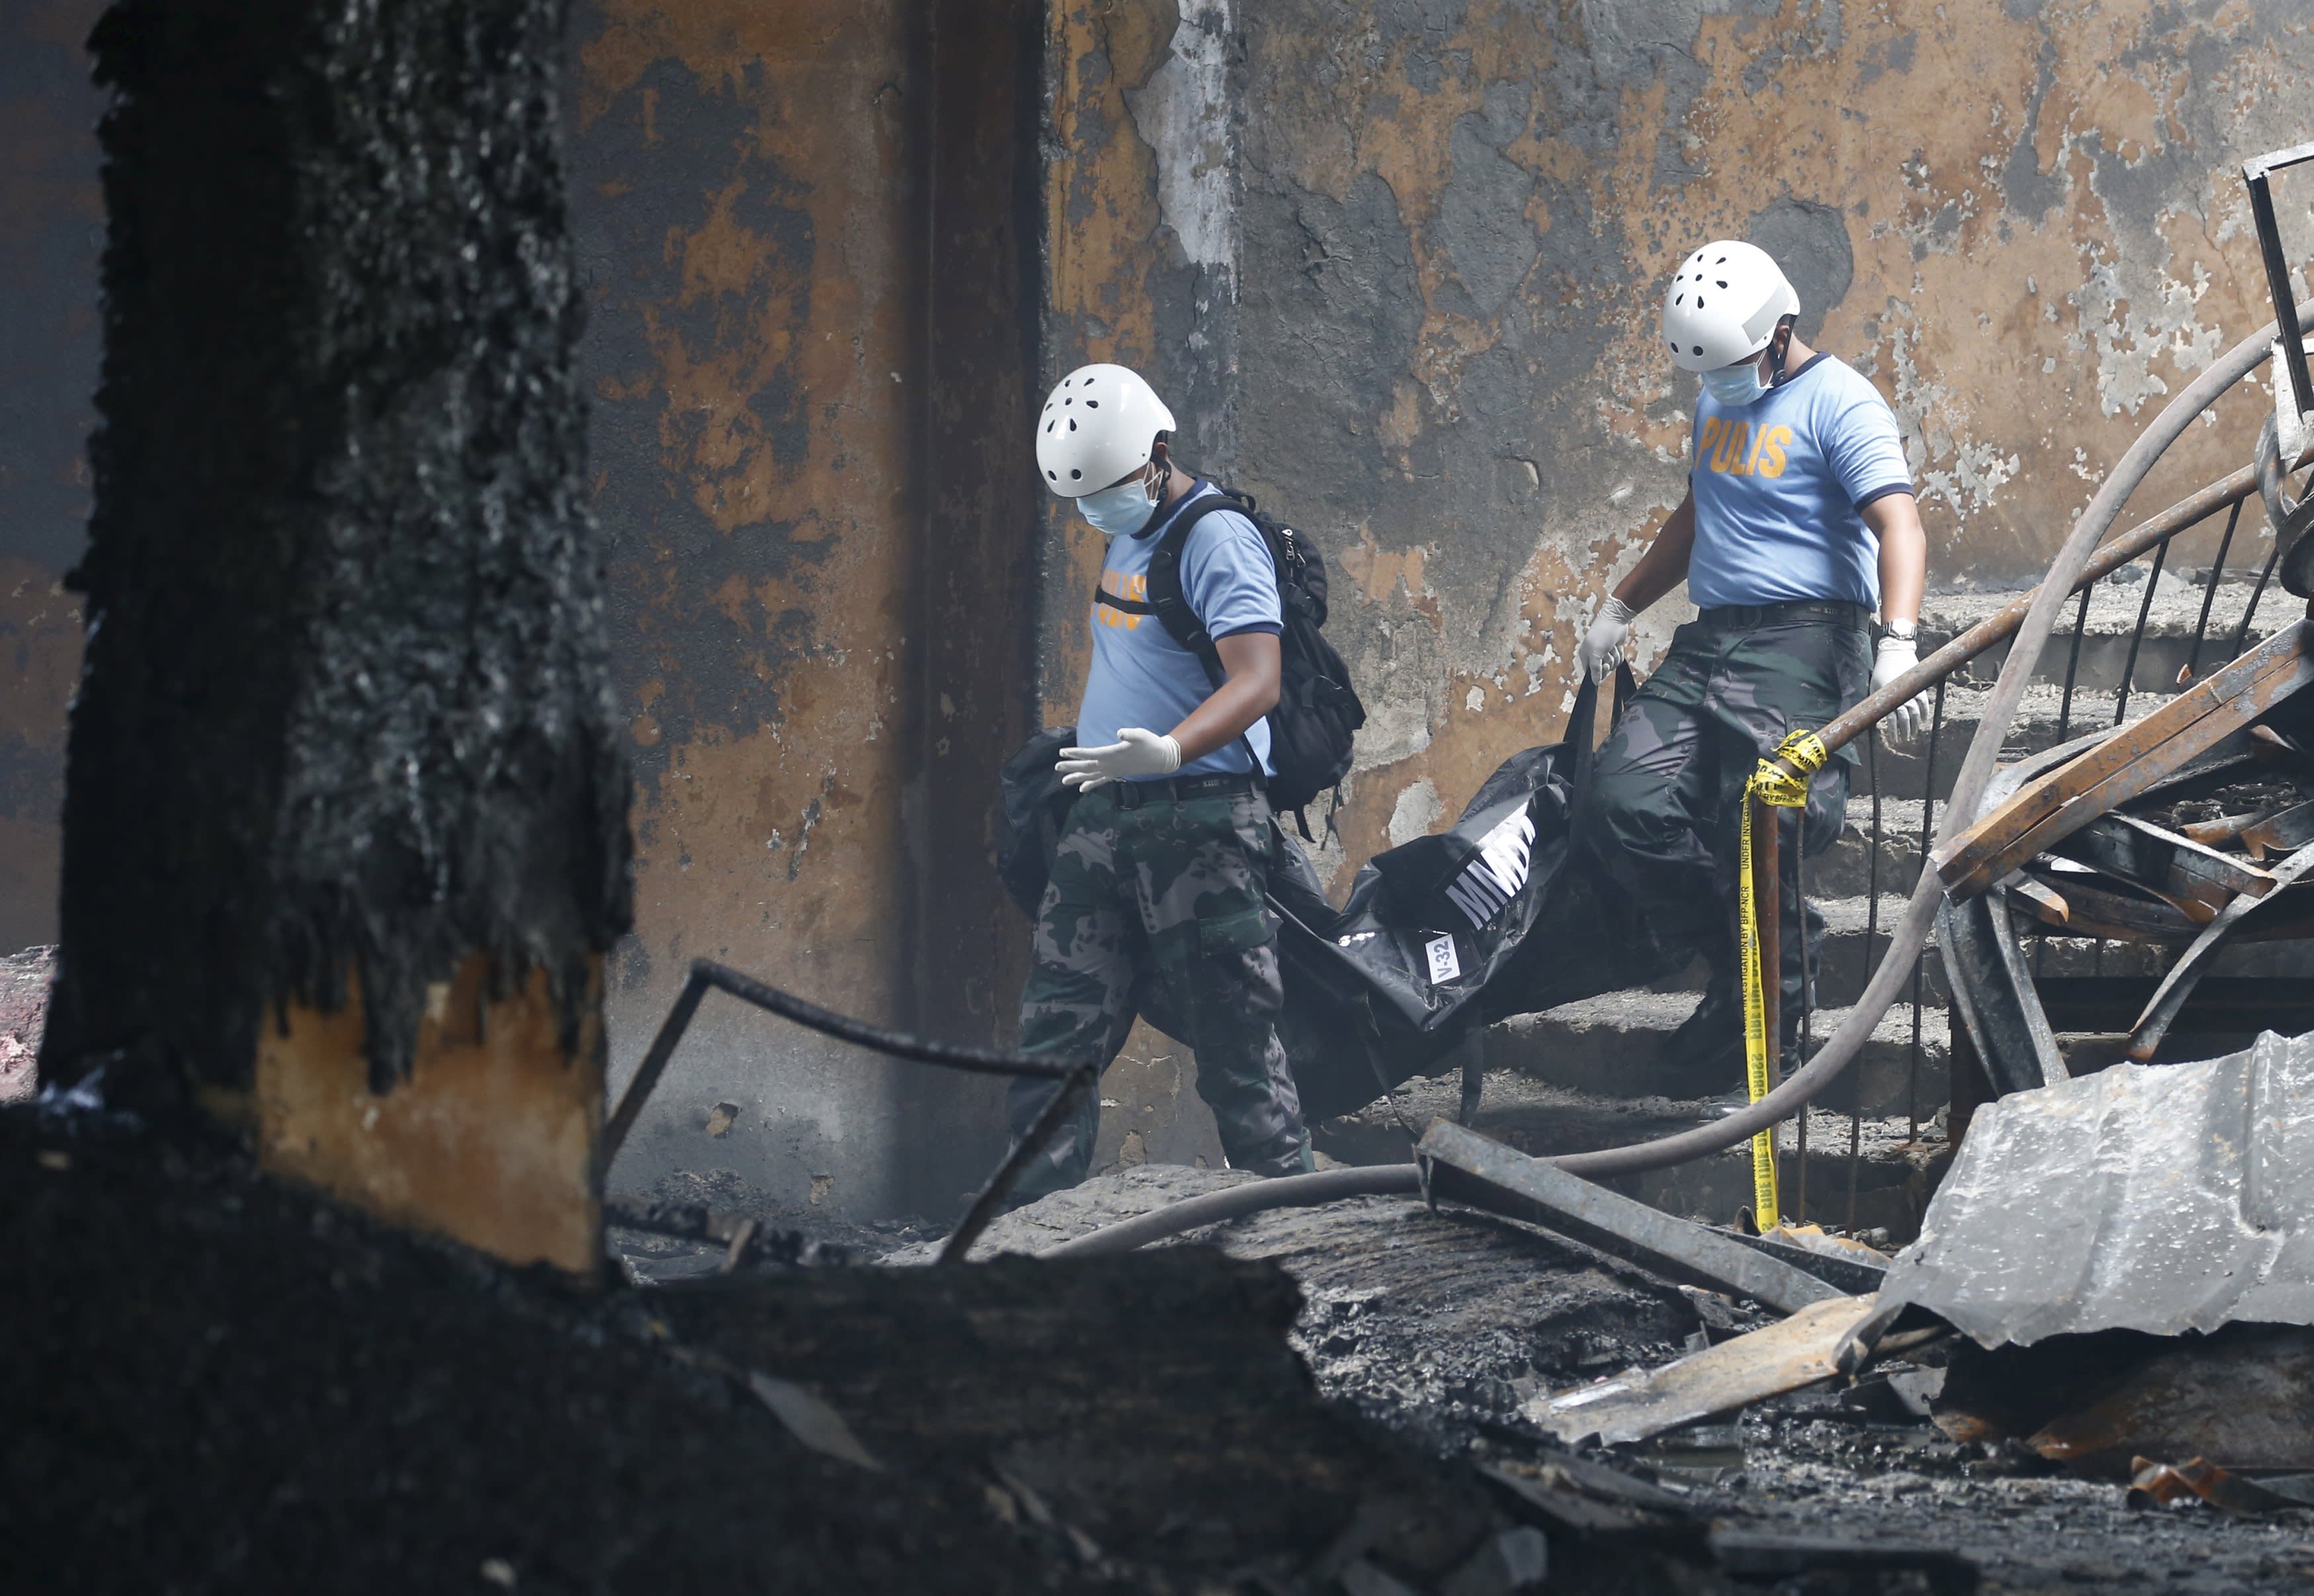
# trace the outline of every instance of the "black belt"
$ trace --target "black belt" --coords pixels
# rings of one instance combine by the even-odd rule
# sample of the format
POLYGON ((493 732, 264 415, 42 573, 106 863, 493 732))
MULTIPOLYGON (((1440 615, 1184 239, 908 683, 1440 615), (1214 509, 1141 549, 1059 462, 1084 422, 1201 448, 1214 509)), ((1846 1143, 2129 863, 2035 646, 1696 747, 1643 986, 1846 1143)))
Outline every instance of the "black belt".
POLYGON ((1868 606, 1850 602, 1827 600, 1804 600, 1762 605, 1734 605, 1700 609, 1699 621, 1716 627, 1751 628, 1799 621, 1825 621, 1863 627, 1868 624, 1871 612, 1868 606))
POLYGON ((1199 776, 1113 782, 1106 790, 1114 791, 1118 807, 1132 808, 1160 801, 1185 801, 1198 798, 1259 793, 1267 790, 1263 778, 1246 772, 1228 772, 1199 776))

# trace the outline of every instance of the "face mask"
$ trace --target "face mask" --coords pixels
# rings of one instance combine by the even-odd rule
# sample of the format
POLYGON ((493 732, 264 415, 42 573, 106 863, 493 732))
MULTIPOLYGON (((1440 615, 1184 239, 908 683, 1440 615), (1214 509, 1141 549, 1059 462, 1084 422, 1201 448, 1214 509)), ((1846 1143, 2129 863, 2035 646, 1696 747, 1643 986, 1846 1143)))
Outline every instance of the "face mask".
POLYGON ((1080 497, 1075 502, 1085 520, 1107 537, 1135 533, 1147 525, 1156 508, 1150 484, 1138 480, 1129 480, 1112 488, 1080 497))
POLYGON ((1759 376, 1757 363, 1755 359, 1738 366, 1709 370, 1701 374, 1702 387, 1720 405, 1731 408, 1742 408, 1753 402, 1767 390, 1759 376))

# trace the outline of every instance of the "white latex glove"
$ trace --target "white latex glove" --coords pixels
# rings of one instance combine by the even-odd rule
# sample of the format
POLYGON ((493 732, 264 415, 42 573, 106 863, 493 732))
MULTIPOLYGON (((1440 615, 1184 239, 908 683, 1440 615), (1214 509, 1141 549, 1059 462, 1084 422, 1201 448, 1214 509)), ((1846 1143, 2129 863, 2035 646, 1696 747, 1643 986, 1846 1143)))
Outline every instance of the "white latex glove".
POLYGON ((1061 750, 1057 766, 1065 786, 1085 792, 1113 780, 1167 776, 1178 770, 1181 763, 1180 746, 1172 736, 1155 734, 1141 727, 1123 727, 1118 731, 1119 742, 1099 747, 1068 747, 1061 750))
POLYGON ((1583 675, 1591 681, 1602 680, 1623 662, 1630 624, 1637 613, 1619 598, 1609 595, 1577 648, 1577 661, 1583 675))
MULTIPOLYGON (((1916 639, 1885 635, 1878 640, 1870 687, 1876 692, 1913 668, 1919 662, 1916 639)), ((1893 750, 1915 739, 1930 722, 1930 695, 1923 692, 1898 708, 1879 723, 1883 743, 1893 750)))

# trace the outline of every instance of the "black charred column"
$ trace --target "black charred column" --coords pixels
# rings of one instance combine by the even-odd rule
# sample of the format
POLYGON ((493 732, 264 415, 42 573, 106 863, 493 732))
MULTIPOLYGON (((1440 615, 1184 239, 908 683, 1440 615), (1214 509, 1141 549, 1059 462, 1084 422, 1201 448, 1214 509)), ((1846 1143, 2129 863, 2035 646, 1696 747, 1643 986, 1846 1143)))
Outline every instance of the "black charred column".
POLYGON ((544 1033, 566 1061, 599 1051, 599 957, 629 922, 628 778, 611 730, 599 543, 583 483, 585 416, 572 357, 580 313, 568 241, 557 89, 565 6, 554 0, 119 0, 92 35, 98 79, 115 97, 102 130, 110 223, 92 548, 71 584, 86 596, 88 646, 68 745, 60 974, 42 1057, 44 1074, 67 1079, 115 1057, 124 1071, 246 1093, 261 1048, 300 1015, 358 1017, 352 1035, 372 1091, 393 1089, 433 1048, 462 1036, 456 1005, 504 1003, 533 991, 553 1016, 544 1033))

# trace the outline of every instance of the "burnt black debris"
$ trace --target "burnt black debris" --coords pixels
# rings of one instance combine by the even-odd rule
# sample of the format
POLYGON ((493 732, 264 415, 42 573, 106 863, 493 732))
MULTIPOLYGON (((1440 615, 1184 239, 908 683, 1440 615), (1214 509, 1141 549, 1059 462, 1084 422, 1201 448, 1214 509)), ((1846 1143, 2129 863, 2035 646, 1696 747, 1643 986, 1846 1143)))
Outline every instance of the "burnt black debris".
POLYGON ((88 653, 70 728, 61 920, 68 949, 42 1055, 52 1078, 119 1051, 162 1058, 218 1084, 245 1080, 264 1010, 295 1000, 339 1006, 358 982, 374 1081, 388 1085, 408 1067, 427 988, 472 952, 491 954, 500 985, 543 968, 575 1039, 590 964, 629 923, 628 775, 611 727, 599 539, 584 493, 585 412, 572 363, 578 322, 560 162, 560 0, 441 0, 332 9, 280 0, 119 0, 93 32, 98 78, 113 97, 102 129, 110 231, 103 265, 105 333, 91 547, 71 581, 86 597, 88 653))
MULTIPOLYGON (((1437 1459, 1323 1398, 1286 1339, 1302 1292, 1277 1265, 1195 1248, 1059 1265, 1017 1257, 964 1268, 799 1268, 760 1262, 711 1283, 597 1295, 400 1233, 258 1176, 230 1142, 130 1127, 118 1115, 0 1110, 0 1247, 13 1284, 0 1310, 0 1398, 11 1465, 0 1520, 10 1589, 146 1590, 900 1591, 1501 1590, 1546 1560, 1577 1568, 1597 1551, 1598 1517, 1640 1486, 1580 1469, 1554 1483, 1521 1460, 1545 1504, 1506 1498, 1468 1464, 1437 1459)), ((1595 1591, 1721 1590, 1698 1518, 1669 1497, 1650 1497, 1595 1591)))

